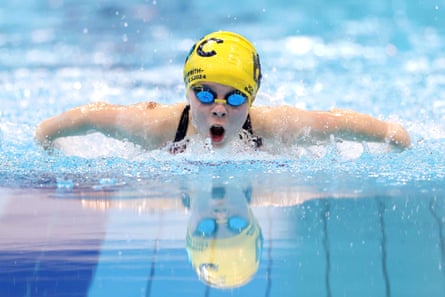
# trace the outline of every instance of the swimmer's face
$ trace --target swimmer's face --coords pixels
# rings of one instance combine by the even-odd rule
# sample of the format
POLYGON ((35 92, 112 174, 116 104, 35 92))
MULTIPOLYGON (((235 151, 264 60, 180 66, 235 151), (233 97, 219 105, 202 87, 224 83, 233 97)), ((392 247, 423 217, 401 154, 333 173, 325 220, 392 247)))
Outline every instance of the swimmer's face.
MULTIPOLYGON (((213 145, 217 147, 222 146, 230 141, 234 137, 238 137, 240 129, 241 129, 248 115, 248 102, 236 107, 230 105, 226 103, 215 102, 208 104, 201 103, 196 97, 193 91, 190 89, 187 93, 187 97, 190 103, 192 118, 192 122, 198 133, 203 137, 211 139, 213 145)), ((216 83, 207 82, 200 85, 208 87, 216 93, 218 99, 223 99, 229 93, 234 91, 235 89, 229 86, 216 83)))

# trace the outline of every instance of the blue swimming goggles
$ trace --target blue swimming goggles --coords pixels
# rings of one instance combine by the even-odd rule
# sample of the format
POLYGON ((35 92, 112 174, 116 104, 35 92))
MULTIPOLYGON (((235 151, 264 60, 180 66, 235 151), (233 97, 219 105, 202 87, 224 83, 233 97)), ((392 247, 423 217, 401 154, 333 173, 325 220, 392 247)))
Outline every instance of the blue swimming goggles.
MULTIPOLYGON (((195 236, 205 237, 207 238, 215 236, 218 229, 218 224, 215 218, 203 218, 198 224, 194 233, 195 236)), ((241 233, 249 224, 247 220, 243 218, 238 216, 234 216, 229 218, 226 223, 228 228, 232 233, 237 234, 241 233)))
POLYGON ((218 103, 226 103, 234 107, 240 106, 249 100, 247 96, 242 93, 238 90, 234 90, 230 92, 225 95, 224 99, 217 99, 217 93, 210 88, 206 86, 193 86, 191 88, 194 93, 196 97, 201 103, 206 104, 211 104, 215 102, 218 103))

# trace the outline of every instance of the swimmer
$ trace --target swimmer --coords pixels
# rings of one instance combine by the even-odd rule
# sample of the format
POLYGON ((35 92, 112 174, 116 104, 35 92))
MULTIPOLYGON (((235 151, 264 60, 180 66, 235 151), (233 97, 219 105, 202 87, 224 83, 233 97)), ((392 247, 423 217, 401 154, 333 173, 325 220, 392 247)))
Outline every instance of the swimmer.
POLYGON ((35 138, 45 148, 51 148, 57 138, 86 134, 92 132, 100 132, 110 137, 131 142, 149 150, 167 147, 171 153, 183 153, 192 137, 202 140, 216 150, 236 141, 241 141, 254 149, 261 149, 269 145, 277 143, 288 146, 296 144, 301 145, 317 143, 321 141, 329 141, 332 136, 345 140, 379 142, 387 143, 396 148, 403 149, 410 147, 410 136, 400 124, 382 121, 371 116, 350 110, 334 109, 327 111, 309 111, 289 106, 270 107, 253 105, 260 85, 262 76, 259 56, 254 46, 242 36, 231 32, 219 31, 206 35, 194 45, 186 59, 183 74, 186 90, 186 102, 167 105, 151 102, 144 102, 126 106, 103 103, 93 103, 71 109, 41 122, 36 129, 35 138))

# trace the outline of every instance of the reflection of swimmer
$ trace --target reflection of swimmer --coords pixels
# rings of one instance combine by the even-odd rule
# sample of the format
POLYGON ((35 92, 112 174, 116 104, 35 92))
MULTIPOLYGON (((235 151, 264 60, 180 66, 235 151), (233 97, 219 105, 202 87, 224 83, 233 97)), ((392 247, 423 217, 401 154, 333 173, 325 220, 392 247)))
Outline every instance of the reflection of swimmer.
POLYGON ((259 225, 247 204, 250 199, 250 191, 241 191, 235 187, 218 186, 211 189, 211 197, 202 193, 198 194, 195 199, 191 199, 191 215, 187 229, 186 246, 190 261, 199 278, 210 286, 218 288, 232 288, 241 286, 248 282, 256 272, 259 266, 263 241, 262 233, 259 225))
MULTIPOLYGON (((260 262, 263 240, 261 228, 250 207, 262 207, 266 206, 283 207, 301 204, 308 200, 326 197, 326 192, 316 192, 309 188, 302 187, 283 189, 283 192, 271 191, 266 187, 252 183, 249 177, 229 177, 211 177, 211 182, 202 177, 198 183, 181 184, 180 189, 184 192, 181 204, 176 197, 159 197, 148 191, 147 196, 152 198, 140 199, 128 199, 129 194, 124 191, 106 192, 111 196, 104 200, 93 199, 98 195, 88 195, 86 199, 81 200, 84 207, 101 209, 118 208, 130 208, 140 213, 144 212, 148 213, 185 207, 189 212, 189 216, 186 233, 186 247, 190 262, 199 279, 210 286, 218 288, 235 288, 248 283, 258 270, 260 262)), ((329 193, 329 197, 348 197, 349 193, 337 194, 329 193)), ((355 193, 352 197, 358 197, 355 193)))

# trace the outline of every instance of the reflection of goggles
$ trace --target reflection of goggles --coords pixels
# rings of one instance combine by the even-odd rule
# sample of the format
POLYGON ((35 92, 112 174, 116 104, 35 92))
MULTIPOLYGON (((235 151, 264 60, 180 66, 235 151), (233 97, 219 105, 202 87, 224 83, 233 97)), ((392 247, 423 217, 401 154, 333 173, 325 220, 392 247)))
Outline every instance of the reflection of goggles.
POLYGON ((218 103, 226 103, 232 106, 237 107, 243 104, 249 100, 244 94, 237 90, 233 90, 225 95, 224 99, 217 99, 217 94, 210 88, 206 86, 193 86, 191 88, 194 93, 196 97, 201 103, 206 104, 210 104, 215 102, 218 103))
MULTIPOLYGON (((194 236, 198 236, 207 238, 214 237, 218 229, 218 225, 220 222, 213 218, 205 218, 198 222, 196 229, 193 233, 194 236)), ((235 217, 231 217, 226 221, 223 222, 226 223, 228 229, 235 235, 241 233, 249 224, 247 220, 243 218, 238 216, 233 216, 235 217)))

